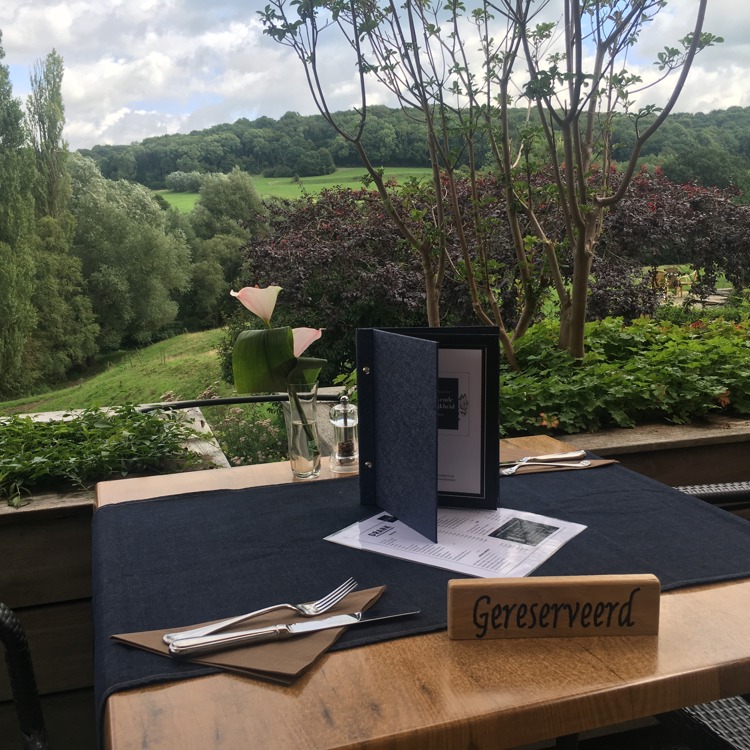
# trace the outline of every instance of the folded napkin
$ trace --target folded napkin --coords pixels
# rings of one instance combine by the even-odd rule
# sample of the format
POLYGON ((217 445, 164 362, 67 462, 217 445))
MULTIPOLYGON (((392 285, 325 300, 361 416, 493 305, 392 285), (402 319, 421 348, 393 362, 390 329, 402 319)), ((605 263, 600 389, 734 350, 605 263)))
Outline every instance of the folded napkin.
MULTIPOLYGON (((587 459, 591 461, 590 466, 584 468, 547 466, 530 463, 522 466, 515 473, 510 476, 557 471, 569 471, 573 470, 578 471, 586 470, 616 463, 619 463, 613 459, 587 459)), ((536 455, 525 448, 503 442, 500 448, 500 460, 504 462, 512 461, 516 461, 526 456, 536 455)), ((544 453, 560 452, 576 450, 575 446, 565 444, 561 444, 562 448, 558 451, 549 450, 544 453)), ((501 466, 499 469, 508 468, 501 466)), ((501 472, 500 477, 504 476, 501 472)))
MULTIPOLYGON (((209 654, 198 655, 190 658, 180 657, 180 661, 188 661, 285 684, 290 684, 316 661, 345 631, 346 627, 318 631, 284 640, 259 643, 255 645, 246 645, 209 654)), ((382 595, 386 587, 382 586, 365 590, 352 592, 325 614, 314 618, 303 618, 289 610, 281 610, 254 618, 238 626, 240 630, 282 623, 287 624, 302 620, 324 619, 337 614, 349 614, 369 609, 382 595)), ((200 623, 144 632, 113 635, 114 640, 174 659, 161 637, 166 633, 210 624, 210 622, 200 623)))

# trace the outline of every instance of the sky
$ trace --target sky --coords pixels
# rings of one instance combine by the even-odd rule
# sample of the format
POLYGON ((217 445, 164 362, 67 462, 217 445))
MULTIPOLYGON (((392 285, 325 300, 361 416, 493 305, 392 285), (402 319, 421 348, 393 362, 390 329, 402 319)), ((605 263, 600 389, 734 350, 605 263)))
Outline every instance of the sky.
MULTIPOLYGON (((64 61, 63 95, 66 111, 65 137, 71 149, 89 148, 97 144, 130 144, 150 136, 203 129, 213 125, 266 116, 276 119, 289 110, 305 115, 317 112, 300 63, 291 50, 265 36, 258 12, 268 0, 0 0, 0 30, 15 96, 26 101, 32 68, 54 48, 64 61)), ((681 112, 708 112, 733 106, 750 106, 750 4, 733 0, 710 0, 704 29, 724 38, 725 42, 700 53, 675 110, 681 112)), ((698 0, 671 0, 641 39, 629 68, 642 72, 646 80, 654 74, 656 53, 691 31, 698 0)), ((332 110, 349 109, 359 101, 352 59, 340 37, 332 37, 325 49, 323 72, 332 110)), ((643 96, 648 103, 663 104, 667 88, 658 85, 643 96)), ((395 104, 384 92, 374 92, 370 103, 395 104)))

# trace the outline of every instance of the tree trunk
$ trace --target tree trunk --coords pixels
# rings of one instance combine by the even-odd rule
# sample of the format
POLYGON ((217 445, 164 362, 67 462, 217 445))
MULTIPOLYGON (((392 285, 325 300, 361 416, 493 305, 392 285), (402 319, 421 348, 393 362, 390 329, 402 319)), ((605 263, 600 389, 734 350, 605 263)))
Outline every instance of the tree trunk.
POLYGON ((566 325, 561 324, 560 334, 561 338, 561 345, 576 359, 583 359, 585 353, 584 342, 584 329, 586 320, 588 285, 593 258, 593 249, 595 237, 589 237, 591 233, 588 226, 585 235, 578 240, 579 245, 576 249, 574 257, 574 266, 571 296, 571 303, 566 325), (562 344, 563 334, 566 342, 562 344))
POLYGON ((425 266, 423 261, 423 270, 425 282, 427 322, 429 327, 440 327, 440 303, 439 298, 440 294, 433 276, 431 266, 425 266))

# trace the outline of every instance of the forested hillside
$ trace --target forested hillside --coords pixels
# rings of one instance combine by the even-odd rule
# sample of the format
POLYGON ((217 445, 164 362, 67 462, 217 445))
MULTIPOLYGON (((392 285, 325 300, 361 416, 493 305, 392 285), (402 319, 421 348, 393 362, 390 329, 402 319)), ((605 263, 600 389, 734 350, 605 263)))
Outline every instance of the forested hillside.
MULTIPOLYGON (((93 158, 106 178, 133 180, 155 189, 165 187, 166 176, 174 172, 228 172, 237 167, 252 174, 271 176, 307 176, 332 173, 336 167, 361 166, 353 146, 336 135, 320 115, 304 116, 290 111, 277 120, 262 116, 252 121, 245 118, 201 131, 150 138, 132 145, 99 145, 82 153, 93 158)), ((652 166, 661 165, 668 178, 680 183, 697 181, 706 186, 727 187, 732 185, 750 193, 750 108, 733 107, 705 114, 674 113, 648 142, 642 153, 642 161, 652 166)), ((374 164, 381 166, 429 166, 424 128, 416 112, 378 106, 369 108, 364 144, 374 164)), ((624 159, 632 147, 633 138, 632 123, 624 116, 615 119, 612 139, 615 159, 624 159)), ((510 110, 511 132, 519 133, 526 125, 526 109, 510 110)), ((479 169, 491 162, 487 143, 480 140, 476 145, 476 161, 479 169)), ((338 120, 354 127, 357 115, 351 113, 337 113, 338 120)))

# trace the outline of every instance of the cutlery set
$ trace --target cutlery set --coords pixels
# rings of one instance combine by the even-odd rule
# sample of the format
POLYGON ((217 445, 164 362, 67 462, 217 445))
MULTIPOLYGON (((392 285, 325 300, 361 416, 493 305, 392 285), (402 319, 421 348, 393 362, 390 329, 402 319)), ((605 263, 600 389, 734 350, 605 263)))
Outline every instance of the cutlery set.
POLYGON ((381 616, 368 617, 365 613, 361 612, 333 616, 322 620, 287 624, 279 624, 266 627, 207 636, 175 639, 169 643, 169 652, 176 656, 201 654, 217 650, 273 640, 284 639, 321 630, 378 622, 418 614, 419 610, 381 616))
POLYGON ((500 461, 500 474, 504 476, 508 476, 512 475, 521 468, 528 465, 539 466, 547 466, 577 469, 585 468, 591 465, 591 461, 585 459, 586 454, 585 450, 576 450, 567 452, 543 455, 531 456, 526 456, 514 461, 500 461))
POLYGON ((315 617, 329 610, 359 585, 352 577, 317 601, 298 604, 283 603, 271 606, 242 615, 226 619, 203 627, 163 634, 163 641, 168 645, 170 654, 176 656, 192 656, 254 643, 283 639, 316 631, 359 624, 364 624, 419 614, 418 610, 382 616, 368 616, 362 612, 332 616, 321 620, 288 624, 277 624, 259 628, 224 632, 229 628, 256 617, 277 610, 290 609, 304 617, 315 617))
POLYGON ((299 604, 291 604, 285 603, 271 606, 235 617, 225 619, 213 624, 198 628, 165 634, 163 638, 165 643, 170 644, 177 639, 196 638, 215 634, 253 618, 277 610, 290 609, 305 617, 312 617, 326 612, 357 587, 357 583, 353 578, 349 579, 328 594, 317 601, 299 604))

